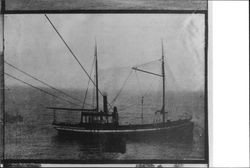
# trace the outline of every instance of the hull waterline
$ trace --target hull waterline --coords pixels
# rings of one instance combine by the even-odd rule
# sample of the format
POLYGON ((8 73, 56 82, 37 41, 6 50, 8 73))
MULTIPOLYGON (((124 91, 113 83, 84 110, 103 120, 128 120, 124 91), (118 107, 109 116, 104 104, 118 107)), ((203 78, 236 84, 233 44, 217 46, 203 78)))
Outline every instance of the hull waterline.
POLYGON ((151 126, 150 124, 146 125, 142 125, 141 128, 137 128, 137 126, 120 126, 116 128, 106 129, 87 129, 84 127, 76 126, 58 125, 54 125, 54 128, 60 133, 78 134, 89 135, 103 135, 107 134, 112 135, 126 135, 145 134, 151 134, 168 132, 172 132, 176 130, 180 130, 181 129, 185 131, 185 130, 191 128, 189 127, 193 127, 193 122, 189 121, 185 121, 179 124, 169 125, 154 126, 150 127, 151 126))

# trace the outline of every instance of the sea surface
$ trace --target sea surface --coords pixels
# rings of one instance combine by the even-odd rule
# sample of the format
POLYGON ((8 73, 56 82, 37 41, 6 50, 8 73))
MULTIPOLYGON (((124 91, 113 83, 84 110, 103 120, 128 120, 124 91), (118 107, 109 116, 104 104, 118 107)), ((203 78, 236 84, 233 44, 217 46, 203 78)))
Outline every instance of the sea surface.
MULTIPOLYGON (((205 155, 205 140, 204 121, 205 117, 204 102, 204 96, 203 92, 178 92, 170 91, 166 93, 167 97, 166 103, 169 114, 168 117, 171 120, 176 120, 190 116, 192 116, 194 124, 194 129, 184 130, 184 134, 178 132, 175 136, 161 135, 158 137, 141 137, 137 138, 109 137, 96 138, 86 137, 63 136, 58 134, 51 124, 53 120, 53 112, 45 107, 51 106, 64 107, 73 107, 60 100, 33 89, 19 86, 15 87, 8 86, 6 90, 6 105, 5 154, 5 159, 42 159, 63 160, 67 159, 74 160, 123 160, 121 161, 132 160, 152 159, 163 160, 173 159, 180 160, 187 160, 191 159, 200 160, 204 159, 205 155)), ((138 97, 132 93, 126 92, 122 99, 116 102, 118 109, 121 124, 138 124, 142 123, 141 114, 142 107, 140 103, 141 101, 138 97)), ((161 96, 155 93, 151 93, 144 97, 143 116, 143 123, 151 123, 157 120, 153 113, 161 108, 161 96)), ((75 90, 64 90, 69 94, 82 98, 83 91, 75 90)), ((63 119, 66 115, 68 120, 74 120, 78 122, 78 115, 70 113, 60 117, 63 119)))

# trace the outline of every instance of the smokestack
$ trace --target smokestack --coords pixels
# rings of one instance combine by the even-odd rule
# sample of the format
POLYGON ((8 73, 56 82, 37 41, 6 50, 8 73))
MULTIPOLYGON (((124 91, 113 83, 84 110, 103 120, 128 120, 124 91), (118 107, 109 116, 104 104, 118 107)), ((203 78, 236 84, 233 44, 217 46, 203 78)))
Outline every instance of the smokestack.
POLYGON ((107 102, 108 104, 107 99, 107 94, 105 91, 103 94, 103 110, 106 115, 108 112, 108 105, 107 102))

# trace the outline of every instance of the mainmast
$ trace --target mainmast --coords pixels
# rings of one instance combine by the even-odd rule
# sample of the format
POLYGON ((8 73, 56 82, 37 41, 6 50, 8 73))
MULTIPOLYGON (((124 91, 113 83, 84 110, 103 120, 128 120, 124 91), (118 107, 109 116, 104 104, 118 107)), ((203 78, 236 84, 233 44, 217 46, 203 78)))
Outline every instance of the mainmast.
POLYGON ((164 51, 163 40, 162 43, 162 75, 163 89, 163 97, 162 112, 162 118, 163 116, 162 122, 165 123, 165 72, 164 57, 164 51))
POLYGON ((163 99, 161 112, 162 116, 162 121, 164 124, 166 119, 165 114, 166 116, 165 107, 165 98, 166 100, 165 93, 165 68, 164 53, 164 49, 163 40, 162 42, 162 56, 161 60, 162 64, 162 73, 160 74, 158 74, 151 72, 140 69, 137 67, 132 67, 133 70, 138 71, 149 74, 156 76, 158 76, 162 77, 163 87, 163 99))
POLYGON ((96 109, 98 113, 99 111, 99 97, 98 90, 99 92, 98 85, 98 67, 97 52, 97 45, 95 40, 95 76, 96 80, 95 78, 96 82, 96 109))

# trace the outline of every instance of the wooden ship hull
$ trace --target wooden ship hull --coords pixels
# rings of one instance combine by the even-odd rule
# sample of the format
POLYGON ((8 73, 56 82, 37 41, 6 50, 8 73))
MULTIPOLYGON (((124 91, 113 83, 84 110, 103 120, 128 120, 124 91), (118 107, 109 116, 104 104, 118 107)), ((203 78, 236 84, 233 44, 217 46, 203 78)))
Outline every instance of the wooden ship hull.
POLYGON ((121 125, 115 126, 112 124, 108 125, 108 124, 103 125, 101 124, 94 124, 90 125, 84 124, 69 124, 61 123, 53 124, 55 129, 60 133, 78 134, 93 135, 102 135, 106 134, 115 135, 125 135, 144 134, 142 135, 148 134, 161 133, 165 133, 180 130, 180 129, 184 131, 189 129, 193 127, 193 121, 192 123, 190 119, 183 119, 185 120, 169 121, 165 123, 150 124, 136 125, 121 125))

